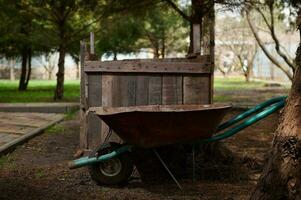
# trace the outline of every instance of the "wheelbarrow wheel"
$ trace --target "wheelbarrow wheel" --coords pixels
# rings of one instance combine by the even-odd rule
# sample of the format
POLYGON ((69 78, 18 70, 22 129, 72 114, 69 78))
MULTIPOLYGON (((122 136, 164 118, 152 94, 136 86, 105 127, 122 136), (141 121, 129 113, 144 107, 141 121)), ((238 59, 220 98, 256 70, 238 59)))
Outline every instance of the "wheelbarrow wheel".
MULTIPOLYGON (((129 152, 126 152, 114 158, 98 163, 91 165, 88 167, 91 178, 91 179, 99 185, 113 186, 114 185, 121 185, 127 182, 132 173, 133 169, 134 166, 129 152)), ((109 143, 108 145, 104 145, 98 152, 99 155, 103 155, 111 152, 121 146, 119 145, 121 144, 113 143, 109 143)), ((92 152, 94 154, 90 156, 95 156, 95 152, 92 152)))

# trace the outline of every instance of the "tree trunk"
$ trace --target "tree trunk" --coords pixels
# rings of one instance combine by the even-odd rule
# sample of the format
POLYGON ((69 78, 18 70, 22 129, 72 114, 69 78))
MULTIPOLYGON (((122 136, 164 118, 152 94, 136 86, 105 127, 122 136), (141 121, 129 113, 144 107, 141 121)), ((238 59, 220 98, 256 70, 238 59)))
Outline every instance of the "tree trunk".
POLYGON ((153 58, 155 59, 159 59, 160 55, 159 53, 159 49, 156 47, 154 48, 153 49, 153 58))
POLYGON ((194 23, 190 22, 190 32, 189 36, 190 40, 189 39, 190 42, 189 43, 188 54, 192 54, 193 52, 193 24, 194 23))
POLYGON ((15 80, 15 71, 14 70, 16 62, 14 58, 11 58, 9 62, 10 68, 10 79, 11 81, 15 80))
POLYGON ((250 82, 250 78, 248 74, 246 73, 244 74, 245 78, 245 82, 248 83, 250 82))
POLYGON ((59 52, 58 70, 57 74, 57 83, 54 98, 54 100, 61 100, 63 99, 64 91, 64 68, 65 62, 66 48, 63 42, 62 43, 61 45, 60 43, 59 52))
POLYGON ((76 62, 76 80, 79 80, 80 78, 80 69, 79 62, 76 62))
POLYGON ((21 71, 19 83, 19 91, 25 91, 27 89, 26 86, 26 82, 27 66, 27 59, 28 57, 27 48, 24 48, 22 51, 21 55, 22 59, 21 66, 21 71))
POLYGON ((27 73, 25 82, 26 88, 27 88, 31 75, 31 68, 32 54, 32 50, 30 47, 28 50, 28 60, 27 73))
POLYGON ((52 78, 52 71, 50 69, 48 72, 47 70, 48 76, 48 80, 51 80, 52 78))
POLYGON ((164 60, 165 57, 166 46, 165 41, 165 31, 163 30, 162 46, 161 49, 161 55, 164 60))
MULTIPOLYGON (((251 197, 251 200, 291 200, 296 200, 301 199, 301 68, 301 43, 300 41, 296 56, 296 63, 297 69, 294 76, 291 91, 279 123, 273 143, 272 149, 269 155, 260 179, 254 192, 251 197)), ((301 36, 301 29, 300 34, 301 36)))
POLYGON ((117 59, 117 52, 113 52, 113 60, 116 61, 117 59))
POLYGON ((251 76, 252 72, 253 63, 251 61, 251 63, 247 65, 247 68, 245 74, 245 79, 248 84, 250 81, 251 76))

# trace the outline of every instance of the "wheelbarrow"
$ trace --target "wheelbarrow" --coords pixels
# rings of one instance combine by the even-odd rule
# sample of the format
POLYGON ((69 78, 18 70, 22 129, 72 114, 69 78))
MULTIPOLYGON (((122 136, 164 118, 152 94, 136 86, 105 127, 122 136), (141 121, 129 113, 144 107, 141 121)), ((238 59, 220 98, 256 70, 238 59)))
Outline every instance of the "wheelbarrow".
MULTIPOLYGON (((94 113, 102 119, 110 128, 110 130, 104 144, 92 152, 92 154, 70 162, 68 166, 72 169, 88 166, 90 174, 93 180, 100 184, 109 185, 116 185, 127 181, 131 174, 133 169, 133 163, 130 155, 133 147, 146 148, 152 148, 155 154, 163 166, 180 189, 181 187, 176 179, 156 150, 157 147, 173 144, 182 143, 202 144, 210 142, 219 141, 231 137, 247 127, 253 124, 275 112, 284 106, 286 97, 277 97, 262 103, 244 112, 221 124, 221 122, 226 113, 230 110, 231 106, 214 104, 206 105, 155 105, 128 107, 93 107, 88 110, 94 113), (123 144, 106 143, 111 135, 112 131, 116 132, 125 143, 123 144)), ((195 163, 193 163, 193 178, 195 173, 195 163)))

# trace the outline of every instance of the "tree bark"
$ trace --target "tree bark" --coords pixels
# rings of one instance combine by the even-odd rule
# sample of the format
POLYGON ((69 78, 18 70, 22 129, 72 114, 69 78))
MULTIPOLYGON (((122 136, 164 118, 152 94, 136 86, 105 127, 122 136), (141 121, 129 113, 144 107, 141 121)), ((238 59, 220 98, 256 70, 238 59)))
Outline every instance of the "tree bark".
POLYGON ((153 50, 153 58, 155 59, 159 59, 160 55, 159 53, 159 49, 156 47, 154 47, 153 50))
POLYGON ((66 48, 64 44, 64 42, 63 41, 61 45, 60 43, 59 52, 58 70, 57 74, 57 83, 54 98, 54 100, 59 100, 63 99, 64 91, 64 74, 65 62, 66 48))
POLYGON ((27 66, 27 59, 28 57, 27 48, 24 48, 22 51, 21 55, 22 59, 21 66, 21 71, 19 83, 19 91, 24 91, 28 88, 26 86, 26 82, 27 66))
POLYGON ((255 190, 250 199, 253 200, 296 200, 301 199, 301 68, 301 41, 300 41, 296 56, 296 64, 297 68, 293 78, 293 82, 291 90, 277 129, 273 143, 272 149, 268 155, 268 159, 265 165, 263 172, 255 190))
POLYGON ((10 79, 11 81, 15 80, 15 71, 14 70, 16 62, 14 58, 11 58, 9 62, 10 68, 10 79))
POLYGON ((31 75, 31 68, 32 54, 32 50, 30 47, 28 50, 28 58, 27 62, 28 60, 27 73, 25 82, 26 88, 27 88, 31 75))
POLYGON ((117 52, 114 51, 113 54, 113 60, 116 61, 117 59, 117 52))

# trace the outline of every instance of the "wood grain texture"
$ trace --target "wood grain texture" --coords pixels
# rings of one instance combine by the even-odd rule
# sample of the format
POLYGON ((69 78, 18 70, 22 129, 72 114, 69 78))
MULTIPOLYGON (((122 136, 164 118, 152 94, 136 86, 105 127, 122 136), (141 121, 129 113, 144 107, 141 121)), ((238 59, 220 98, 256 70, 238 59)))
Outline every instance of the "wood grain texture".
POLYGON ((25 142, 38 134, 42 133, 43 130, 56 123, 64 119, 64 114, 35 113, 17 113, 13 112, 9 113, 5 112, 0 112, 0 156, 4 155, 12 150, 17 146, 25 142), (8 123, 9 121, 14 123, 8 123))
POLYGON ((209 104, 210 102, 210 77, 206 76, 201 76, 203 77, 197 76, 184 76, 183 81, 184 104, 209 104))
POLYGON ((160 61, 162 62, 155 61, 151 62, 145 61, 107 61, 103 62, 97 61, 87 61, 85 64, 85 72, 121 72, 144 73, 194 73, 198 74, 203 73, 211 73, 210 61, 209 63, 206 56, 199 62, 166 62, 160 61))
MULTIPOLYGON (((115 93, 113 92, 115 91, 119 91, 119 85, 120 81, 119 76, 115 76, 112 74, 108 73, 102 75, 102 93, 103 91, 102 100, 102 106, 107 107, 115 107, 121 104, 121 102, 119 96, 114 96, 119 94, 119 92, 115 93)), ((101 121, 101 143, 105 142, 105 140, 109 132, 109 128, 105 122, 101 121)), ((110 138, 107 142, 111 142, 122 143, 122 141, 117 134, 113 132, 110 138)))
MULTIPOLYGON (((94 73, 88 75, 88 103, 89 107, 98 106, 102 106, 102 78, 100 73, 94 73)), ((89 113, 87 117, 88 117, 88 131, 87 129, 88 135, 88 144, 89 148, 94 148, 98 146, 101 142, 101 121, 99 117, 92 113, 89 113)))
POLYGON ((165 105, 182 104, 182 76, 175 76, 169 75, 165 75, 163 76, 162 87, 162 104, 165 105))
POLYGON ((148 105, 149 103, 149 86, 150 76, 142 75, 138 75, 136 81, 136 100, 135 105, 148 105))
POLYGON ((160 75, 152 75, 149 77, 148 92, 148 101, 149 105, 157 105, 162 104, 162 76, 160 75))

